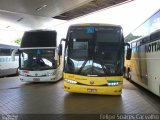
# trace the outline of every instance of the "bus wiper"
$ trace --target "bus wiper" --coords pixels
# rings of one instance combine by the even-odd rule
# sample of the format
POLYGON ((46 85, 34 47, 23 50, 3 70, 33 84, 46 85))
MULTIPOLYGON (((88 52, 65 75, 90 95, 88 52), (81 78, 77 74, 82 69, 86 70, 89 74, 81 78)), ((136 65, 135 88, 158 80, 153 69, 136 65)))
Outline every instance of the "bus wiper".
POLYGON ((104 64, 102 65, 101 65, 103 70, 106 75, 107 73, 107 71, 104 64))
POLYGON ((85 66, 87 62, 89 59, 87 56, 86 60, 85 60, 77 73, 80 74, 82 70, 85 66))
POLYGON ((93 77, 97 77, 99 75, 93 75, 87 74, 87 76, 93 77))
MULTIPOLYGON (((98 64, 100 64, 103 70, 104 74, 107 74, 107 69, 106 71, 105 65, 102 60, 102 59, 97 60, 101 63, 98 64)), ((98 51, 98 48, 96 48, 96 51, 98 51)))

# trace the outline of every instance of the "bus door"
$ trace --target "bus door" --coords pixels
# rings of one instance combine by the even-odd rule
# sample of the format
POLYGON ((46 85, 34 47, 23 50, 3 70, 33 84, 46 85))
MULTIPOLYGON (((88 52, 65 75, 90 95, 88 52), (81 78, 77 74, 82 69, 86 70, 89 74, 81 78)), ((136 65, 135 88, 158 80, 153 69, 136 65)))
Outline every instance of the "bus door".
POLYGON ((144 42, 145 44, 144 39, 142 39, 138 41, 137 44, 137 54, 139 65, 139 74, 140 78, 139 81, 144 84, 148 86, 147 73, 147 63, 146 59, 147 61, 146 57, 145 48, 144 42))

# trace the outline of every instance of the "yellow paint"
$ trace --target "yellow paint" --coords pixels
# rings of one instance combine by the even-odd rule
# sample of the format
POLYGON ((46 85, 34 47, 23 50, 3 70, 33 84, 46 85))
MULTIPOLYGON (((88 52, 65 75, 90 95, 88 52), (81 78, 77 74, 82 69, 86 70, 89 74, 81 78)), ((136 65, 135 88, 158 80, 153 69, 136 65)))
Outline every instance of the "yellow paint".
POLYGON ((72 74, 64 73, 64 79, 67 79, 76 81, 80 84, 72 84, 65 81, 64 82, 64 90, 68 92, 84 93, 91 94, 95 94, 112 95, 120 95, 122 90, 122 88, 123 76, 106 77, 94 77, 86 76, 76 75, 72 74), (107 86, 108 80, 122 81, 120 82, 122 83, 118 86, 107 86), (90 81, 93 81, 94 83, 95 84, 91 84, 90 81))

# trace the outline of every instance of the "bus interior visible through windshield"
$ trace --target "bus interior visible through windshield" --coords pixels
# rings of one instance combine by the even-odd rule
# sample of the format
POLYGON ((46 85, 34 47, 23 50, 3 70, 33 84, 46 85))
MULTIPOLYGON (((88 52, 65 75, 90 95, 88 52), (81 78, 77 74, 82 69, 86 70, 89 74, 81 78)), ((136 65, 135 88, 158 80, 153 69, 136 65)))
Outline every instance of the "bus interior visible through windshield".
POLYGON ((20 69, 29 70, 40 70, 55 69, 57 68, 57 61, 53 58, 55 58, 55 50, 53 49, 24 49, 20 50, 20 69))

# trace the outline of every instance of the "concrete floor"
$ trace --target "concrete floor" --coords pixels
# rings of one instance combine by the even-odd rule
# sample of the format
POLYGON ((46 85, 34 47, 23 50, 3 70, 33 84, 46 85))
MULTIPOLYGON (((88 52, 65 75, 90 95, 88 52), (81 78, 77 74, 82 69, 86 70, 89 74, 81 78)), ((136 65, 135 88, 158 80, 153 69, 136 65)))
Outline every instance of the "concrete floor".
MULTIPOLYGON (((26 116, 25 118, 28 120, 32 119, 28 117, 32 117, 35 120, 37 117, 42 120, 46 119, 47 120, 52 117, 57 120, 62 119, 67 119, 65 118, 76 120, 81 120, 87 118, 87 120, 92 119, 101 120, 106 119, 109 117, 110 119, 116 117, 113 115, 122 114, 132 115, 141 114, 158 114, 160 118, 160 98, 155 95, 136 85, 131 83, 126 80, 124 80, 123 88, 123 92, 121 96, 110 96, 94 95, 82 94, 68 93, 63 91, 63 80, 59 81, 55 83, 23 83, 16 77, 9 77, 7 78, 0 78, 0 113, 1 115, 0 120, 7 117, 3 115, 10 115, 26 116)), ((8 116, 11 117, 18 117, 16 116, 8 116)))

